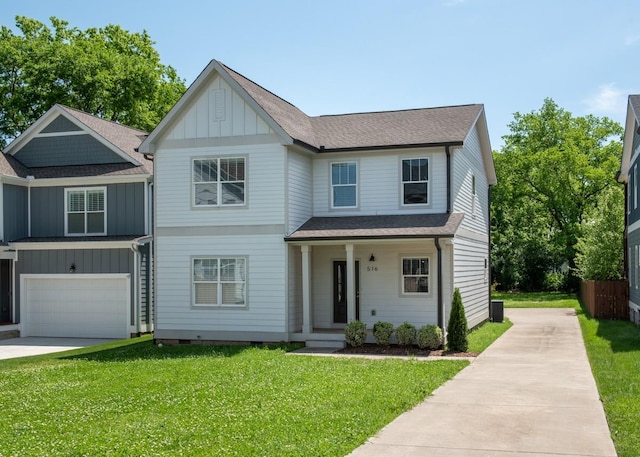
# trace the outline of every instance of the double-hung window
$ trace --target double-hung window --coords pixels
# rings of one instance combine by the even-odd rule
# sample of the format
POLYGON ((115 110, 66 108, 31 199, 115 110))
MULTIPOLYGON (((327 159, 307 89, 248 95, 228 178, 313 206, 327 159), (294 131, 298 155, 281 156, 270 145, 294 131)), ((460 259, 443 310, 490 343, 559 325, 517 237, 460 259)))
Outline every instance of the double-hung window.
POLYGON ((427 157, 420 158, 402 159, 402 205, 429 204, 428 191, 429 161, 427 157))
POLYGON ((65 189, 65 235, 70 236, 95 235, 106 235, 106 187, 97 187, 95 188, 75 188, 65 189))
POLYGON ((193 306, 246 306, 246 258, 240 257, 203 257, 193 259, 192 272, 193 306))
POLYGON ((194 159, 192 179, 193 187, 193 205, 199 207, 222 206, 240 206, 245 204, 245 187, 246 183, 245 172, 245 159, 241 157, 231 158, 212 158, 194 159))
POLYGON ((429 293, 429 257, 402 257, 402 294, 425 294, 429 293))
POLYGON ((343 162, 339 163, 331 163, 331 170, 332 198, 332 208, 353 208, 357 206, 357 167, 356 162, 343 162))

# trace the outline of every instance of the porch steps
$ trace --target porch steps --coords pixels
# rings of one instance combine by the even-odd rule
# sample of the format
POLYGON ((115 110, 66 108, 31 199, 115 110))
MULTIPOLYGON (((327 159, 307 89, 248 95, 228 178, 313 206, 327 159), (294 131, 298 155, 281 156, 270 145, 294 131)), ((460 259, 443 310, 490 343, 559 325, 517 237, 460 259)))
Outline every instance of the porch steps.
POLYGON ((345 342, 338 340, 307 340, 304 345, 309 348, 321 348, 342 349, 345 347, 345 342))

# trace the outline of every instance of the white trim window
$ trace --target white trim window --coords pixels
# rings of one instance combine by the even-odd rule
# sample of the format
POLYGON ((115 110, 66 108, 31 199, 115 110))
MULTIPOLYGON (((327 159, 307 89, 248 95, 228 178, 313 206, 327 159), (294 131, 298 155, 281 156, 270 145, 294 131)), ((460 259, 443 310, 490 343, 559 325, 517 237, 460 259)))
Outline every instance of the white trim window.
POLYGON ((332 204, 332 208, 353 208, 357 207, 357 166, 356 162, 331 163, 332 204))
POLYGON ((637 169, 637 165, 638 164, 634 165, 633 176, 633 192, 634 200, 633 209, 637 209, 638 199, 638 187, 637 182, 638 176, 637 169))
POLYGON ((65 189, 65 236, 85 236, 106 235, 106 223, 107 219, 106 208, 106 187, 93 187, 89 188, 71 188, 65 189))
POLYGON ((429 195, 428 191, 429 177, 429 160, 427 157, 416 158, 402 159, 402 205, 416 205, 418 204, 425 205, 429 203, 429 195))
POLYGON ((403 294, 427 294, 430 292, 429 281, 429 257, 403 257, 401 262, 402 291, 403 294))
POLYGON ((242 307, 246 306, 246 258, 238 257, 229 258, 225 257, 200 257, 192 259, 192 298, 194 306, 223 306, 242 307))
POLYGON ((245 172, 246 160, 242 157, 232 157, 228 158, 213 158, 193 159, 192 171, 193 205, 199 207, 236 206, 241 206, 245 204, 245 187, 246 183, 245 172))

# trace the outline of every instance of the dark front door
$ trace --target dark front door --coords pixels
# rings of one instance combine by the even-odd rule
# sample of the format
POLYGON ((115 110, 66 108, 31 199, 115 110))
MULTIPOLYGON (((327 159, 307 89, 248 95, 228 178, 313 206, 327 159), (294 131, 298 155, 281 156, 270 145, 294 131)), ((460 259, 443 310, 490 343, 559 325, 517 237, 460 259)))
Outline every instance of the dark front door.
POLYGON ((0 323, 6 323, 11 322, 11 270, 10 266, 11 264, 9 260, 0 260, 0 323))
MULTIPOLYGON (((333 261, 333 269, 334 313, 334 323, 347 323, 347 286, 346 261, 333 261)), ((356 319, 359 319, 359 261, 355 261, 355 283, 356 319)))

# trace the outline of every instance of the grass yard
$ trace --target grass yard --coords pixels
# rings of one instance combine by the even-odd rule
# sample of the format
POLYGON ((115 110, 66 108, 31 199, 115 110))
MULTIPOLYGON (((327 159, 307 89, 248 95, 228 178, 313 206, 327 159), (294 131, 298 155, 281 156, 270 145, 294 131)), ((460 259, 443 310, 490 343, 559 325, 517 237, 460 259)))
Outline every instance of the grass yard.
POLYGON ((638 421, 640 417, 640 328, 628 321, 601 320, 589 317, 575 295, 557 294, 493 294, 491 298, 505 301, 505 308, 522 307, 568 307, 576 309, 590 363, 604 408, 614 444, 619 457, 637 457, 640 446, 640 432, 638 432, 638 421))
POLYGON ((469 347, 468 351, 470 352, 481 353, 492 343, 513 325, 509 320, 505 318, 504 322, 500 323, 496 322, 485 322, 480 326, 473 329, 468 336, 469 347))
POLYGON ((0 409, 3 419, 0 428, 0 456, 179 456, 344 456, 401 413, 412 407, 467 365, 468 361, 442 361, 430 362, 287 356, 284 348, 186 346, 157 348, 146 338, 110 345, 104 350, 93 348, 75 351, 75 356, 52 355, 0 361, 0 409))

